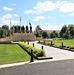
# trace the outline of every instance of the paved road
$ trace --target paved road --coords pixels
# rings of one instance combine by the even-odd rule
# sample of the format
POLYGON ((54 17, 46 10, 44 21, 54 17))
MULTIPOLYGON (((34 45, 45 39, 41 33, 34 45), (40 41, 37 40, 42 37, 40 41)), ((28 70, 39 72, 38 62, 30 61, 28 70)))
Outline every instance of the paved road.
POLYGON ((11 67, 7 68, 1 68, 0 71, 0 75, 74 75, 74 60, 65 60, 63 61, 56 61, 52 62, 54 61, 46 62, 38 63, 28 64, 28 63, 24 65, 20 66, 11 67))
MULTIPOLYGON (((69 59, 74 58, 74 52, 69 51, 61 49, 51 47, 43 45, 44 47, 45 52, 46 50, 46 57, 53 57, 53 59, 69 59)), ((34 43, 36 48, 42 49, 41 48, 42 45, 41 44, 34 43)), ((33 42, 31 42, 30 44, 32 47, 33 43, 33 42)))

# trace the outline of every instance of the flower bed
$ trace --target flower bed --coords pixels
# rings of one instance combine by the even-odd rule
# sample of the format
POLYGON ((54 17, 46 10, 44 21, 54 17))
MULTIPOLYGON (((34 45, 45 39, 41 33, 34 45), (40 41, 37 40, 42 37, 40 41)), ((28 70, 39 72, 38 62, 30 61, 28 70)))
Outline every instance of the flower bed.
POLYGON ((23 42, 19 42, 18 44, 25 50, 30 54, 31 54, 31 50, 33 50, 34 55, 37 57, 41 57, 45 56, 45 51, 40 49, 35 48, 23 42))

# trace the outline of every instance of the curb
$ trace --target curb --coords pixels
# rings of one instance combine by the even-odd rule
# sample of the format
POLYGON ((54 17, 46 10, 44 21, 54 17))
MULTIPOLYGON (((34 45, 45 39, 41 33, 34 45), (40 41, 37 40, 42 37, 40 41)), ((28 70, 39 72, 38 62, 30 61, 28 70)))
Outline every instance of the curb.
POLYGON ((24 65, 27 63, 29 63, 29 61, 27 62, 22 62, 9 64, 0 65, 0 68, 4 68, 17 66, 24 65))
POLYGON ((74 59, 74 58, 68 58, 66 59, 55 59, 49 60, 51 59, 45 60, 40 60, 32 62, 26 61, 28 62, 22 62, 9 64, 0 65, 0 70, 2 68, 6 68, 11 67, 20 66, 28 64, 34 64, 38 63, 49 62, 60 61, 69 60, 74 59))

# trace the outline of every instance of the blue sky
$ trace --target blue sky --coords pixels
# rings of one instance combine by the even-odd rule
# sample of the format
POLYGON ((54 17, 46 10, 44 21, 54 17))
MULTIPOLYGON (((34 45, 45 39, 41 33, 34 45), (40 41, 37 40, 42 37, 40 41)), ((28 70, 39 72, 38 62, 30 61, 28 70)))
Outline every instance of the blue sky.
POLYGON ((28 0, 0 0, 0 28, 2 25, 6 25, 5 24, 10 26, 10 21, 11 19, 12 25, 18 25, 20 24, 19 19, 20 21, 20 15, 21 17, 21 25, 24 25, 25 26, 29 24, 29 20, 30 21, 33 27, 33 31, 37 25, 41 25, 39 26, 44 30, 60 30, 64 24, 68 25, 69 24, 74 24, 74 0, 30 0, 32 1, 28 0))

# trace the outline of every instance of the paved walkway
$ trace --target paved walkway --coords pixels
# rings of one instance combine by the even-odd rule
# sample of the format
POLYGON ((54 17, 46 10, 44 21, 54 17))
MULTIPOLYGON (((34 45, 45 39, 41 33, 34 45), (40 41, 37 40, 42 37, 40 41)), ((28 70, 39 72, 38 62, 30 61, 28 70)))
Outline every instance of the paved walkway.
POLYGON ((0 75, 74 75, 74 60, 66 60, 62 61, 59 61, 49 62, 35 63, 29 63, 31 64, 27 63, 24 65, 12 67, 5 68, 1 68, 0 71, 0 75))
MULTIPOLYGON (((43 45, 43 46, 44 46, 44 50, 46 51, 46 57, 53 57, 53 59, 70 59, 74 58, 74 52, 69 51, 65 50, 52 47, 47 46, 43 45)), ((38 43, 34 42, 31 42, 30 45, 33 46, 33 43, 34 43, 34 45, 37 49, 38 47, 40 50, 42 45, 40 44, 36 44, 38 43)))

